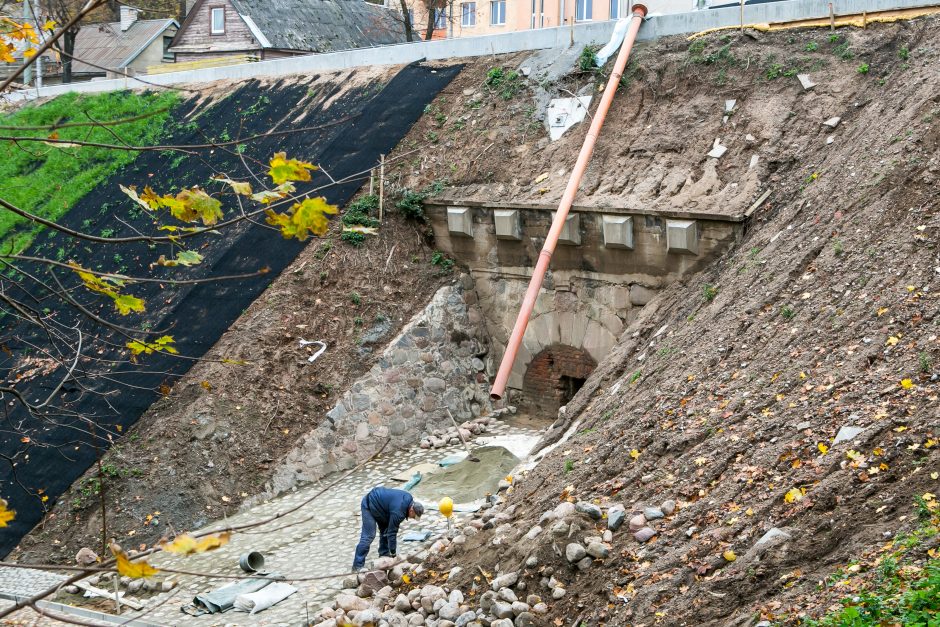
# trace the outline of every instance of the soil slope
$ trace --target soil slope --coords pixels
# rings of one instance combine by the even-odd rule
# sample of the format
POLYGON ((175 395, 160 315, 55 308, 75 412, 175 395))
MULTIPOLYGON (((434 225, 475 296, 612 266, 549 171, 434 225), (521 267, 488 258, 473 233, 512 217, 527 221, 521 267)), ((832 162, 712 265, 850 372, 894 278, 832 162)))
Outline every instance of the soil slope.
MULTIPOLYGON (((697 43, 670 38, 639 50, 604 128, 579 202, 683 198, 701 209, 720 210, 724 201, 747 207, 763 189, 771 190, 770 200, 757 209, 744 240, 711 270, 670 287, 650 303, 559 418, 555 437, 573 425, 572 436, 517 484, 509 496, 510 525, 469 538, 437 571, 460 564, 468 587, 479 566, 490 573, 520 570, 531 591, 550 597, 539 584, 550 566, 568 593, 551 605, 545 624, 676 625, 752 625, 763 619, 785 623, 820 615, 875 575, 884 541, 922 525, 938 483, 940 332, 940 206, 936 195, 940 161, 940 75, 937 71, 940 21, 927 19, 860 30, 712 35, 697 43), (548 509, 565 500, 626 505, 627 513, 675 499, 677 512, 652 524, 658 535, 643 545, 624 527, 613 537, 610 556, 581 573, 564 559, 566 540, 542 536, 537 543, 521 538, 548 509), (772 528, 785 528, 791 539, 756 548, 756 541, 772 528), (719 161, 704 157, 717 137, 730 149, 719 161), (819 85, 804 91, 794 74, 807 71, 819 85), (738 100, 731 118, 722 123, 726 99, 738 100), (845 441, 834 441, 844 426, 861 429, 845 441), (540 566, 523 568, 534 553, 540 566), (841 117, 835 129, 823 123, 841 117)), ((485 88, 486 65, 461 75, 457 100, 437 100, 410 138, 415 141, 438 128, 448 135, 402 175, 407 186, 450 175, 466 194, 509 200, 555 198, 587 129, 582 125, 553 145, 531 123, 530 100, 517 96, 506 103, 485 88), (533 183, 541 172, 550 172, 548 184, 533 183)), ((549 88, 562 95, 596 81, 592 75, 574 75, 549 88)), ((916 547, 911 573, 925 566, 931 542, 916 547)), ((582 517, 583 534, 600 536, 607 524, 582 517)))

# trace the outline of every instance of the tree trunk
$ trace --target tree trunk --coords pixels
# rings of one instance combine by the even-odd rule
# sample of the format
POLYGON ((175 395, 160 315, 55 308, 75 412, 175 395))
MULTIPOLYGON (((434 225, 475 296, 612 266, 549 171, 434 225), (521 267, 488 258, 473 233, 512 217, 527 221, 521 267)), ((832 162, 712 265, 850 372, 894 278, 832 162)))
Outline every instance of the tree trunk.
POLYGON ((436 10, 434 7, 432 2, 427 2, 428 16, 428 20, 424 39, 429 42, 432 38, 434 30, 436 18, 436 10))
POLYGON ((62 68, 62 83, 72 83, 72 64, 76 38, 78 29, 67 31, 62 38, 63 43, 62 68))
POLYGON ((411 42, 413 41, 413 24, 412 24, 406 0, 400 0, 401 8, 403 17, 406 41, 411 42))

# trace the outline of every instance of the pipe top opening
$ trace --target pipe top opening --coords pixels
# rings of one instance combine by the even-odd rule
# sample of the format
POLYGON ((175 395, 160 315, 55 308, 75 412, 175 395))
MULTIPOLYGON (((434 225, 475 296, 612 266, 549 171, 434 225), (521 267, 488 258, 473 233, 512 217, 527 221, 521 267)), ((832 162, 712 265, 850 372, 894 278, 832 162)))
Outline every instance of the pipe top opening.
POLYGON ((648 10, 646 6, 642 4, 634 4, 632 8, 634 16, 635 15, 639 14, 640 17, 644 17, 648 14, 648 10))

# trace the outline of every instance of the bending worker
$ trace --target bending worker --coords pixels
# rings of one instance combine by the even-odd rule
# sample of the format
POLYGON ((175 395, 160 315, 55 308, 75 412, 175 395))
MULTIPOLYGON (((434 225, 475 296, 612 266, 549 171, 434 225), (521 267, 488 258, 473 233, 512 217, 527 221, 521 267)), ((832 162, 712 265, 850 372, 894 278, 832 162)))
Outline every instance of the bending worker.
POLYGON ((362 527, 360 540, 356 549, 353 567, 353 572, 362 569, 378 528, 380 534, 379 549, 379 556, 395 556, 397 551, 397 535, 400 524, 407 518, 418 519, 424 512, 424 507, 411 496, 407 491, 382 487, 375 487, 361 500, 362 527))

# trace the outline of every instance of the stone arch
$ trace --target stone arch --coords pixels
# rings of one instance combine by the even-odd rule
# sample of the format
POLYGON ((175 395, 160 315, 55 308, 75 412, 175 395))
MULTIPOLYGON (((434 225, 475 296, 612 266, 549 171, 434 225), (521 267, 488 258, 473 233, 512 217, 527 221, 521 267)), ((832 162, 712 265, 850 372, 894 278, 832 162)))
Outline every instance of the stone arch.
POLYGON ((551 344, 532 358, 523 377, 522 391, 525 402, 534 409, 554 414, 573 397, 596 367, 597 362, 586 350, 563 344, 551 344))

